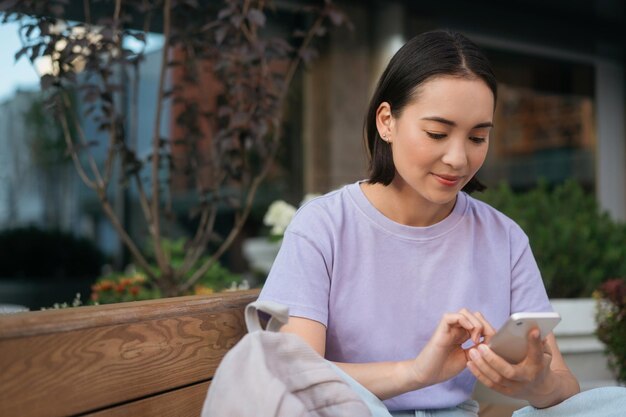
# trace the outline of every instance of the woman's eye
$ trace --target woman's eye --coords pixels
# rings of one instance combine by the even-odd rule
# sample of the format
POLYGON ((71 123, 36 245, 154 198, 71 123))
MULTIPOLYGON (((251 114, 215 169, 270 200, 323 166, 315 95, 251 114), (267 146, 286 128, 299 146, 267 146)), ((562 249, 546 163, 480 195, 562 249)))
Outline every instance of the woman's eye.
POLYGON ((438 140, 446 137, 446 134, 438 133, 437 133, 426 131, 427 134, 430 138, 438 140))
POLYGON ((487 140, 486 139, 485 137, 478 137, 472 136, 474 137, 470 137, 470 140, 476 143, 483 143, 487 140))

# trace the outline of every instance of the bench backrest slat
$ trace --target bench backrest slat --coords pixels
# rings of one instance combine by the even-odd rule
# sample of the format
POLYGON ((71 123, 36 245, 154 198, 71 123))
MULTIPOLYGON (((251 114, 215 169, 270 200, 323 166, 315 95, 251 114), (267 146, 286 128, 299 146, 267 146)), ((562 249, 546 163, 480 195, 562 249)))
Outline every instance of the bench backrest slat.
POLYGON ((96 411, 101 415, 106 411, 120 415, 130 409, 142 410, 125 415, 163 415, 145 411, 169 396, 170 403, 192 401, 193 413, 177 411, 176 416, 198 415, 206 390, 198 397, 199 388, 210 380, 224 355, 245 333, 243 308, 259 295, 257 291, 226 293, 219 296, 196 296, 51 311, 22 313, 0 319, 0 415, 60 417, 96 411), (186 396, 195 395, 193 400, 186 396))
POLYGON ((210 382, 204 382, 152 397, 115 407, 85 415, 82 417, 118 417, 141 416, 175 417, 184 416, 199 416, 210 382))

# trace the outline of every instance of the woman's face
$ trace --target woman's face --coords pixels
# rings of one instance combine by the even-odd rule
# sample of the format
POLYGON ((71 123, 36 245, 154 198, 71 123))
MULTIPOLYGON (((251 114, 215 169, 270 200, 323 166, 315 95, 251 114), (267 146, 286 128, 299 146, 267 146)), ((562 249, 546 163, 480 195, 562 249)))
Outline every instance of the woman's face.
POLYGON ((407 191, 416 193, 418 197, 434 204, 454 204, 456 195, 477 172, 484 162, 488 148, 489 135, 492 125, 494 105, 494 95, 485 82, 479 79, 470 79, 446 76, 441 76, 427 81, 420 86, 415 99, 406 106, 397 118, 392 116, 387 103, 381 104, 377 116, 379 133, 390 141, 396 170, 393 185, 407 191))

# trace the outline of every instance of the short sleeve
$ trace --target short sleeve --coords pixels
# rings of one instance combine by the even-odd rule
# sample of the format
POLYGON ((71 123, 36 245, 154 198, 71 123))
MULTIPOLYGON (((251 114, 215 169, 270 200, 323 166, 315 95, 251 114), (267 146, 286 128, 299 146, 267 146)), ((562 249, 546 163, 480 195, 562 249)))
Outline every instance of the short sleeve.
POLYGON ((289 315, 315 320, 327 327, 328 321, 328 309, 332 262, 330 248, 323 244, 323 231, 317 230, 315 239, 307 235, 313 235, 290 225, 284 236, 281 247, 259 296, 259 300, 269 300, 289 306, 289 315))
POLYGON ((511 231, 511 263, 512 267, 511 274, 511 313, 520 312, 529 312, 552 311, 553 309, 549 301, 540 272, 530 246, 528 238, 524 232, 517 226, 511 231))

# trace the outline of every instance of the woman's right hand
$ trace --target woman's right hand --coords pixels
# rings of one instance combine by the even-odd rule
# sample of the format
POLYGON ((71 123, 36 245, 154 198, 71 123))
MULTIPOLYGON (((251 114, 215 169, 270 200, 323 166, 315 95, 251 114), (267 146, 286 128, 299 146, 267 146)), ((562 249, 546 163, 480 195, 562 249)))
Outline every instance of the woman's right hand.
POLYGON ((471 313, 466 309, 462 309, 456 313, 448 313, 444 315, 431 338, 424 348, 413 362, 412 367, 416 379, 426 387, 449 379, 457 375, 467 366, 469 348, 464 350, 462 346, 469 338, 474 342, 474 346, 487 341, 495 334, 495 330, 479 312, 471 313))

